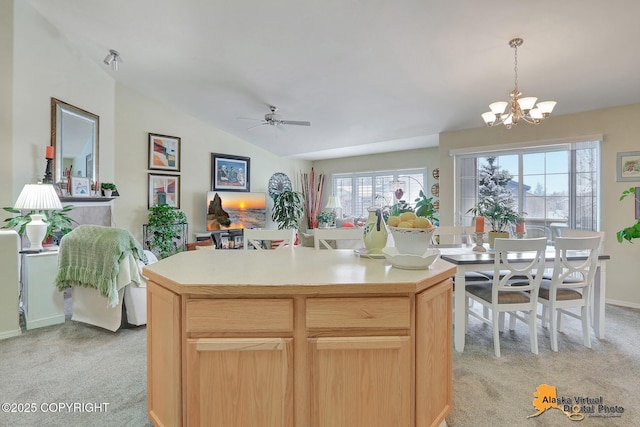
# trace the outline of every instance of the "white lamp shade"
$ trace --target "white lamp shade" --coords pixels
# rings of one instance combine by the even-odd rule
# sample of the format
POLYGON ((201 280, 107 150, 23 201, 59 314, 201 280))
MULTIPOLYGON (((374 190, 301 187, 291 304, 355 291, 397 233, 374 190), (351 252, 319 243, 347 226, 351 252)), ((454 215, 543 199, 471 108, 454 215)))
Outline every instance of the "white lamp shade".
POLYGON ((556 104, 556 101, 544 101, 538 103, 537 108, 544 114, 550 114, 553 110, 556 104))
POLYGON ((486 112, 481 115, 484 121, 487 125, 492 125, 496 118, 496 116, 493 112, 489 111, 490 112, 486 112))
POLYGON ((521 109, 526 111, 531 110, 534 106, 538 98, 534 97, 525 97, 523 98, 518 99, 518 103, 521 109))
POLYGON ((330 196, 328 201, 325 207, 327 209, 338 209, 342 207, 338 198, 334 196, 330 196))
POLYGON ((26 210, 34 210, 38 211, 43 210, 59 210, 63 208, 52 184, 26 184, 19 196, 14 206, 15 209, 26 210))
POLYGON ((541 111, 537 107, 532 109, 531 109, 529 113, 532 119, 543 119, 543 116, 541 111))
POLYGON ((499 102, 495 102, 490 104, 489 107, 492 112, 496 115, 500 115, 503 114, 508 104, 508 102, 500 101, 499 102))

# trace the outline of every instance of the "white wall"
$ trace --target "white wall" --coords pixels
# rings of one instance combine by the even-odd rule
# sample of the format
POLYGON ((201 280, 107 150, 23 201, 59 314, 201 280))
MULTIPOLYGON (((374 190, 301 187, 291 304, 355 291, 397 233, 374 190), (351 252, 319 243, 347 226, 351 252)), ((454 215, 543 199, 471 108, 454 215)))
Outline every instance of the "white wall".
POLYGON ((122 86, 118 86, 102 64, 84 56, 37 12, 26 1, 0 0, 0 52, 13 59, 0 63, 0 89, 4 96, 0 100, 0 142, 4 155, 0 157, 0 182, 10 183, 10 191, 2 190, 2 206, 12 205, 25 183, 35 182, 43 177, 45 168, 45 147, 50 144, 50 98, 54 97, 100 116, 99 182, 116 182, 122 196, 114 202, 114 225, 128 229, 138 238, 142 238, 142 224, 147 222, 147 179, 148 132, 178 136, 182 138, 181 209, 186 213, 191 231, 203 231, 205 227, 205 196, 210 184, 209 153, 218 152, 251 157, 251 191, 266 191, 269 177, 276 172, 285 172, 295 182, 298 171, 310 169, 310 162, 283 159, 229 135, 122 86))
POLYGON ((12 188, 14 201, 25 183, 32 183, 43 178, 45 167, 45 147, 50 144, 50 98, 54 97, 100 116, 100 179, 112 178, 114 173, 114 81, 99 65, 80 54, 67 40, 26 2, 14 1, 14 23, 13 88, 14 94, 13 107, 13 151, 12 188))
POLYGON ((442 218, 453 218, 454 206, 453 187, 454 179, 453 158, 449 156, 449 149, 539 141, 588 135, 603 134, 604 138, 601 151, 601 230, 606 233, 605 250, 612 258, 607 267, 607 300, 640 308, 640 242, 619 244, 616 240, 615 234, 619 230, 635 223, 633 200, 618 201, 622 191, 632 186, 639 186, 640 182, 616 182, 616 161, 618 152, 640 150, 638 139, 640 132, 640 104, 630 105, 576 114, 551 117, 539 125, 520 124, 515 128, 507 131, 504 127, 488 128, 479 128, 440 134, 441 212, 442 218))
MULTIPOLYGON (((3 184, 0 193, 0 206, 13 206, 14 200, 12 188, 12 174, 13 146, 12 142, 13 120, 12 106, 13 102, 13 1, 7 0, 0 0, 0 56, 2 60, 0 64, 0 107, 0 153, 0 180, 3 184)), ((7 216, 0 210, 0 220, 7 216)))
MULTIPOLYGON (((116 89, 116 141, 115 182, 121 195, 115 202, 115 226, 130 229, 138 239, 142 237, 142 224, 147 223, 148 172, 163 173, 163 171, 148 171, 148 133, 153 133, 181 137, 181 170, 180 174, 181 210, 187 215, 189 222, 190 240, 194 240, 193 232, 206 232, 206 195, 210 188, 210 152, 250 157, 250 191, 267 192, 268 180, 275 172, 283 172, 289 176, 295 189, 299 172, 310 170, 310 162, 282 158, 210 126, 171 107, 146 98, 134 90, 118 85, 116 89)), ((270 217, 272 199, 268 196, 268 226, 273 226, 270 217)))

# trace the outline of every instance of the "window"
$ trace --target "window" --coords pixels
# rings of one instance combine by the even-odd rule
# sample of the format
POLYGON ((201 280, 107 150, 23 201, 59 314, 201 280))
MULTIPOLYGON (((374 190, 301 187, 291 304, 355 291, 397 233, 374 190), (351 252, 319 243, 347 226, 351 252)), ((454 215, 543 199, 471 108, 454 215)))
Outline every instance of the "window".
POLYGON ((527 232, 530 236, 551 238, 559 234, 559 229, 565 227, 590 230, 599 230, 599 158, 600 140, 563 143, 532 148, 522 148, 471 153, 454 153, 458 188, 457 189, 456 211, 460 222, 465 225, 471 225, 472 215, 466 212, 476 204, 481 188, 479 181, 483 171, 492 164, 498 171, 511 175, 511 180, 504 186, 514 197, 519 212, 524 212, 527 232))
POLYGON ((406 170, 379 171, 356 173, 341 173, 332 175, 332 185, 333 193, 339 200, 342 207, 342 217, 367 217, 367 208, 374 206, 392 205, 399 200, 404 200, 411 205, 418 196, 423 187, 425 182, 426 169, 410 169, 406 170), (401 192, 392 187, 392 180, 399 180, 401 192))

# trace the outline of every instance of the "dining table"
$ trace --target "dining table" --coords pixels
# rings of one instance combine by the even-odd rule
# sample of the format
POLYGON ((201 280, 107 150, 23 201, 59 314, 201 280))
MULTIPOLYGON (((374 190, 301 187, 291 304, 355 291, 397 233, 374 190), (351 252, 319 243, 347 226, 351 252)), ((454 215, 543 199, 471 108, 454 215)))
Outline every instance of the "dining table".
MULTIPOLYGON (((454 347, 456 351, 463 352, 465 347, 466 325, 466 307, 465 300, 466 274, 470 272, 494 272, 495 252, 485 244, 483 247, 485 252, 474 251, 472 245, 443 245, 438 247, 441 253, 441 259, 456 266, 454 293, 454 347)), ((606 262, 611 256, 601 252, 598 257, 597 270, 595 276, 592 297, 592 326, 597 338, 602 339, 605 334, 605 307, 606 285, 606 262)), ((534 256, 534 252, 521 252, 509 260, 514 263, 519 262, 526 263, 531 262, 534 256)), ((551 246, 546 248, 545 259, 545 269, 552 269, 555 257, 555 248, 551 246)), ((568 260, 584 260, 588 256, 582 251, 568 251, 568 260)))

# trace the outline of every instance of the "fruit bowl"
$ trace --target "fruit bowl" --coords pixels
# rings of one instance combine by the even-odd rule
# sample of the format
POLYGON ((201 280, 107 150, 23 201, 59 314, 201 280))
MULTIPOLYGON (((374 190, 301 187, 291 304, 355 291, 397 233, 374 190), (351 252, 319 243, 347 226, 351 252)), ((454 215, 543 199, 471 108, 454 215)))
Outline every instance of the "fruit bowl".
POLYGON ((432 234, 436 227, 426 228, 405 228, 388 226, 395 242, 395 246, 400 254, 423 255, 431 246, 431 242, 432 234))
POLYGON ((386 247, 381 250, 385 257, 392 265, 394 267, 402 269, 408 269, 412 270, 419 269, 428 269, 440 256, 440 251, 437 249, 429 249, 421 255, 402 254, 398 252, 397 247, 386 247))

